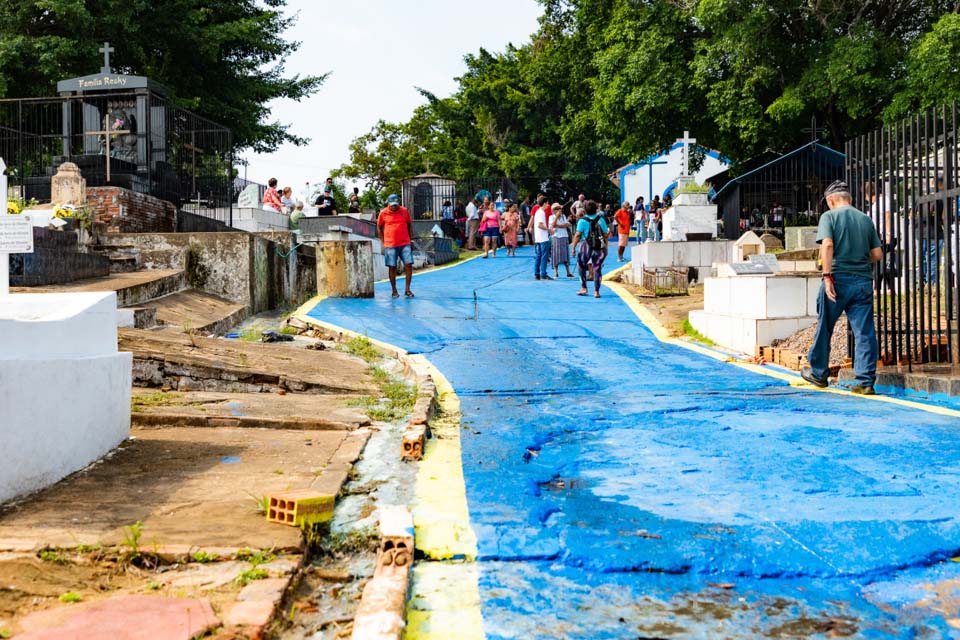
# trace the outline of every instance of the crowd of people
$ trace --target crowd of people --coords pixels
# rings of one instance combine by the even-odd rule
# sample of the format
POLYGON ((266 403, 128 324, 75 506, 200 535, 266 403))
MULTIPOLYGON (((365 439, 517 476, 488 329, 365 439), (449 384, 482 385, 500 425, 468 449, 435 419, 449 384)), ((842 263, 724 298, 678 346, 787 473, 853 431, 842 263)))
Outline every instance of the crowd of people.
MULTIPOLYGON (((264 209, 291 216, 291 223, 294 227, 305 214, 304 209, 305 205, 303 199, 295 198, 293 192, 293 188, 289 186, 278 189, 278 178, 270 178, 262 199, 262 205, 264 209)), ((320 191, 316 196, 313 203, 317 216, 334 216, 338 214, 334 192, 334 184, 333 179, 328 177, 320 191)), ((361 207, 359 189, 355 186, 347 198, 348 205, 347 213, 361 213, 361 207)))
MULTIPOLYGON (((515 256, 518 245, 529 244, 534 247, 534 279, 551 280, 561 278, 561 267, 566 278, 575 278, 574 266, 580 275, 581 285, 578 295, 588 295, 588 282, 593 281, 593 296, 599 297, 603 266, 610 250, 608 245, 616 241, 618 262, 626 262, 625 252, 629 244, 631 232, 636 228, 637 242, 658 241, 661 236, 662 214, 670 204, 657 197, 647 206, 642 196, 633 204, 625 201, 616 212, 609 204, 602 205, 581 195, 567 203, 551 202, 541 193, 532 204, 529 195, 520 202, 495 202, 487 195, 469 199, 462 211, 463 246, 466 250, 483 250, 482 259, 497 258, 498 247, 504 247, 508 256, 515 256)), ((458 211, 459 207, 444 207, 444 219, 450 221, 458 211)))

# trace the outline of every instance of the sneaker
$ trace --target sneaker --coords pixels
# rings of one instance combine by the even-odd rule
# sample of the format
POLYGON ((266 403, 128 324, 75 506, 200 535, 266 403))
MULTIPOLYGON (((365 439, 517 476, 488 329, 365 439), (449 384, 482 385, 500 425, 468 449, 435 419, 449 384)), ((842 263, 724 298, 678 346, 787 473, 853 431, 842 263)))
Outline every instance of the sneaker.
POLYGON ((824 388, 828 387, 828 381, 817 378, 814 375, 811 367, 803 367, 801 370, 801 377, 808 382, 820 388, 824 388))
POLYGON ((875 389, 872 385, 866 384, 860 384, 849 387, 850 392, 855 394, 869 396, 876 395, 875 389))
POLYGON ((547 275, 543 275, 539 278, 542 280, 551 280, 554 279, 547 275))
POLYGON ((535 280, 539 281, 540 279, 541 281, 541 277, 539 275, 535 275, 535 280))

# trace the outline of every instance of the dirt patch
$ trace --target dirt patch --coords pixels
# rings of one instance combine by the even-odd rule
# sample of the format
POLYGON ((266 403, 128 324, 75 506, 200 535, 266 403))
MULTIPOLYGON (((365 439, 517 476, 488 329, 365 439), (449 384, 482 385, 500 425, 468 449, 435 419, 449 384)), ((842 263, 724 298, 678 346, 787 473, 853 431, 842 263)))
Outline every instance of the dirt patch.
POLYGON ((267 522, 259 510, 258 501, 267 494, 314 486, 340 457, 341 450, 349 451, 355 461, 368 435, 366 431, 297 431, 224 428, 159 429, 133 429, 131 437, 105 459, 21 503, 0 509, 0 549, 38 549, 45 546, 74 547, 80 543, 119 547, 129 535, 129 526, 143 522, 140 544, 147 552, 156 547, 203 547, 300 549, 301 530, 267 522))
POLYGON ((668 331, 670 336, 676 337, 685 335, 683 324, 688 318, 689 311, 703 309, 704 295, 702 285, 691 285, 687 296, 673 296, 651 297, 642 287, 628 283, 621 283, 623 287, 638 299, 668 331))

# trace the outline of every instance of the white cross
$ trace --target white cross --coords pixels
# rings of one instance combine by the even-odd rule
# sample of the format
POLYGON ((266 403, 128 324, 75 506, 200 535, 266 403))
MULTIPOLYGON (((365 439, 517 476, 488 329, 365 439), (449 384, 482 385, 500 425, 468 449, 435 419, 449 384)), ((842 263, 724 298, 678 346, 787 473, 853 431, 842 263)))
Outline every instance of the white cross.
POLYGON ((110 47, 109 42, 105 42, 103 47, 99 48, 98 51, 104 54, 104 65, 101 70, 102 73, 108 75, 112 73, 112 70, 110 66, 110 54, 116 50, 114 48, 110 47))
POLYGON ((696 139, 690 138, 689 131, 684 131, 684 137, 680 140, 683 144, 681 173, 680 175, 684 177, 689 175, 689 146, 694 143, 696 143, 696 139))

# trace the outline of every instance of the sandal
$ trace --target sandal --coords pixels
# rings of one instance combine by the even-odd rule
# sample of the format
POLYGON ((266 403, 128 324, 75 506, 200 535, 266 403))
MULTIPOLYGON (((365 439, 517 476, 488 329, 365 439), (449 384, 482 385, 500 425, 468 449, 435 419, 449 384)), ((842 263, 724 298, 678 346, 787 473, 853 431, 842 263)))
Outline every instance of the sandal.
POLYGON ((415 297, 413 293, 413 292, 408 290, 408 291, 405 292, 405 297, 409 298, 413 298, 415 297))
POLYGON ((578 291, 577 294, 579 296, 586 296, 588 292, 586 291, 588 290, 580 290, 582 291, 578 291))
POLYGON ((394 291, 392 294, 392 298, 396 298, 395 299, 400 297, 400 295, 398 292, 394 291))

